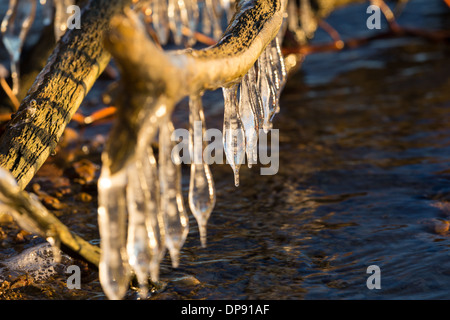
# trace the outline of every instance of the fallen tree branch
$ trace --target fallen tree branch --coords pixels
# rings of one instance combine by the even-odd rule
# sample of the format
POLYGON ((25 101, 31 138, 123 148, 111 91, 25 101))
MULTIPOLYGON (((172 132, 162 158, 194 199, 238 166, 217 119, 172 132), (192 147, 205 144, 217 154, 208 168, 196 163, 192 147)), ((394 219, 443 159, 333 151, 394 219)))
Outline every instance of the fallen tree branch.
POLYGON ((44 207, 34 195, 20 189, 15 180, 6 170, 0 168, 0 203, 1 209, 11 215, 18 224, 22 228, 52 242, 55 247, 59 250, 58 245, 61 244, 61 249, 72 257, 83 259, 92 266, 97 267, 99 263, 100 249, 86 241, 79 236, 70 232, 68 228, 44 207))

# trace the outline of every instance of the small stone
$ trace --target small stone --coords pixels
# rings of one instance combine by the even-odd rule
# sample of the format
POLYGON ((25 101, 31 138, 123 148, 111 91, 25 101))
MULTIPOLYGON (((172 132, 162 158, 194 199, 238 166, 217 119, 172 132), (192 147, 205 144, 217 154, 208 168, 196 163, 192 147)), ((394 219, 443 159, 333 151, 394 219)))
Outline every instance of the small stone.
POLYGON ((84 192, 80 192, 82 193, 77 194, 75 198, 76 200, 84 202, 88 202, 92 201, 92 196, 89 194, 84 192))
POLYGON ((188 275, 182 277, 173 279, 172 281, 173 283, 177 283, 178 285, 187 286, 195 286, 200 284, 201 283, 198 279, 193 276, 188 275))
POLYGON ((83 180, 88 183, 92 181, 95 177, 95 174, 97 169, 96 165, 92 162, 86 159, 73 163, 73 167, 77 175, 83 180))
POLYGON ((18 243, 24 243, 26 240, 25 236, 32 235, 28 231, 22 230, 21 231, 17 233, 14 239, 15 242, 18 243))
POLYGON ((32 189, 34 193, 39 193, 40 189, 41 191, 41 186, 37 183, 33 183, 32 185, 32 189))

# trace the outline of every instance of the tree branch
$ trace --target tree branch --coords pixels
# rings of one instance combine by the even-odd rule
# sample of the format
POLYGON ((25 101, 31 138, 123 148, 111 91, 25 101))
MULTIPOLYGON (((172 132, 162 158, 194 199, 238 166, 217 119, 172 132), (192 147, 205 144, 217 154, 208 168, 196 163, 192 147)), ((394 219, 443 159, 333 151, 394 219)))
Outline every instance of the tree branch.
POLYGON ((46 66, 39 74, 20 106, 18 111, 9 123, 6 131, 0 140, 0 166, 9 170, 13 175, 22 189, 25 187, 55 148, 65 128, 89 91, 110 60, 110 55, 102 45, 104 32, 108 29, 111 17, 120 12, 125 6, 130 4, 132 0, 93 0, 84 8, 81 18, 81 29, 75 29, 69 30, 57 45, 50 57, 46 66))

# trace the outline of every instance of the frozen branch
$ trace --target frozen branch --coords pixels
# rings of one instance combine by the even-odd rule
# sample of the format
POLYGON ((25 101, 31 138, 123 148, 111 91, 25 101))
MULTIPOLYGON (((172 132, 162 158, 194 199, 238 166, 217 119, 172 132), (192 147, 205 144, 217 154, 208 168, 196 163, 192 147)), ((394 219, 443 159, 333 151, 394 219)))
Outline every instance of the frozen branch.
POLYGON ((214 89, 226 86, 238 81, 253 65, 265 48, 277 33, 281 25, 284 8, 279 0, 269 0, 247 1, 239 1, 236 13, 218 44, 202 50, 185 50, 165 52, 158 48, 149 37, 135 14, 130 11, 125 15, 115 17, 111 24, 111 30, 105 40, 105 45, 117 61, 122 72, 122 92, 117 123, 113 129, 103 159, 103 165, 107 166, 113 174, 122 168, 133 155, 136 148, 137 138, 141 130, 145 130, 147 140, 139 142, 145 145, 155 134, 159 123, 170 115, 176 103, 184 97, 198 94, 207 89, 214 89))

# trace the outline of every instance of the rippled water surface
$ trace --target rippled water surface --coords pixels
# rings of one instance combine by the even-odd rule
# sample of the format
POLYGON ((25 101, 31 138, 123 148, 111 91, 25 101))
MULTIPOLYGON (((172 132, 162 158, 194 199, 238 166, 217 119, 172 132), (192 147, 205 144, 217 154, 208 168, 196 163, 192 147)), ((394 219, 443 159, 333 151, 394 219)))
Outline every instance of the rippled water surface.
MULTIPOLYGON (((375 40, 364 46, 335 53, 320 53, 307 56, 300 70, 288 82, 281 101, 281 113, 275 117, 274 126, 280 132, 279 172, 272 176, 260 176, 258 167, 241 169, 241 186, 235 188, 231 168, 219 165, 212 166, 217 192, 217 205, 208 223, 208 247, 200 248, 197 226, 191 216, 190 233, 182 253, 180 268, 172 269, 168 258, 163 262, 162 277, 165 287, 152 295, 154 299, 448 299, 450 283, 450 232, 437 233, 431 221, 450 220, 450 48, 448 44, 431 42, 415 37, 375 40), (369 290, 366 285, 367 269, 372 264, 381 268, 381 290, 369 290)), ((442 1, 412 0, 401 15, 400 24, 430 29, 449 29, 450 13, 442 1)), ((328 20, 345 38, 366 36, 380 31, 369 31, 365 26, 367 5, 354 5, 335 12, 328 20)), ((220 95, 216 92, 204 98, 208 127, 221 128, 222 106, 220 95)), ((85 298, 104 298, 95 279, 88 282, 92 289, 85 298)), ((320 30, 315 41, 322 42, 329 40, 320 30)), ((185 171, 185 189, 187 193, 188 175, 185 171)), ((91 224, 97 223, 93 212, 91 224)), ((128 298, 137 298, 131 292, 128 298)))

